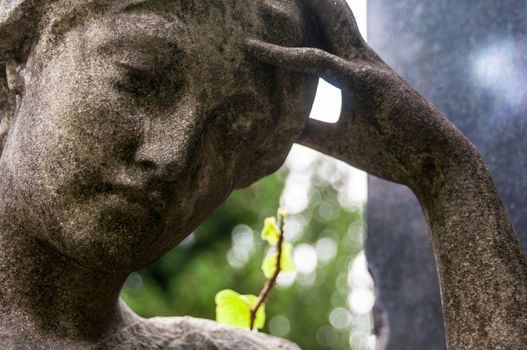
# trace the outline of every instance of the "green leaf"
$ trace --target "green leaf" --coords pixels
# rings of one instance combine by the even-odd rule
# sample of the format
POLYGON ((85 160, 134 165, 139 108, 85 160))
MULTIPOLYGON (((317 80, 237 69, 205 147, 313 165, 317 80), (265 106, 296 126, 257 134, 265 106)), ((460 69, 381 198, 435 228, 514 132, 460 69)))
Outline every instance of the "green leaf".
MULTIPOLYGON (((289 243, 283 243, 280 268, 280 272, 297 272, 293 262, 292 257, 292 245, 289 243)), ((275 272, 277 267, 277 252, 264 258, 261 268, 266 278, 271 278, 275 272)))
POLYGON ((261 269, 262 269, 264 275, 268 280, 272 277, 275 272, 276 268, 276 262, 277 258, 276 254, 274 254, 265 257, 262 263, 261 269))
POLYGON ((242 328, 249 328, 249 306, 246 301, 241 298, 241 295, 232 290, 228 290, 223 290, 217 293, 215 298, 216 306, 216 320, 220 323, 242 328))
MULTIPOLYGON (((250 326, 250 308, 256 304, 257 297, 253 295, 242 295, 232 290, 227 289, 219 292, 215 295, 216 309, 216 320, 220 323, 249 330, 250 326)), ((256 314, 254 328, 260 329, 264 327, 265 323, 265 305, 262 304, 256 314)))
POLYGON ((269 217, 264 220, 264 226, 261 233, 261 236, 263 240, 267 240, 270 245, 275 245, 278 243, 279 237, 279 232, 277 227, 276 218, 274 217, 269 217))

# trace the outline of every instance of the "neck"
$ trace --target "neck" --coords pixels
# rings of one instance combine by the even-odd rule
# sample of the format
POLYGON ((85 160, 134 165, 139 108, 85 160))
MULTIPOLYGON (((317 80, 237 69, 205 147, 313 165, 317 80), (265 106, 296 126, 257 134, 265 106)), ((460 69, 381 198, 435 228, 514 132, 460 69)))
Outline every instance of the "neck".
POLYGON ((109 330, 114 331, 126 322, 126 316, 119 303, 119 291, 126 277, 126 274, 107 274, 84 267, 62 254, 53 247, 24 231, 23 225, 18 225, 14 215, 9 215, 8 210, 3 210, 0 215, 0 339, 10 341, 13 348, 27 348, 31 344, 21 343, 30 339, 36 343, 47 342, 64 343, 91 343, 106 337, 109 330))

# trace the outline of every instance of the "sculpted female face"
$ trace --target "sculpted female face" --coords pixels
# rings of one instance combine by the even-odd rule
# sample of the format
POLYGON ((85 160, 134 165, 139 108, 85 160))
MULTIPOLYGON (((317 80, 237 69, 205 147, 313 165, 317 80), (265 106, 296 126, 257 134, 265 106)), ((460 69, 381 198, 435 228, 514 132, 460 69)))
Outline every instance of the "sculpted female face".
POLYGON ((149 263, 179 242, 236 187, 243 186, 276 169, 282 162, 293 140, 301 132, 317 81, 257 63, 244 49, 244 40, 253 35, 271 40, 278 33, 291 33, 278 44, 306 45, 301 10, 289 1, 232 1, 228 6, 216 1, 153 1, 53 2, 41 17, 41 32, 25 63, 14 67, 25 83, 0 161, 1 187, 9 186, 7 198, 13 212, 23 217, 26 230, 47 241, 60 251, 83 264, 109 271, 129 271, 149 263))

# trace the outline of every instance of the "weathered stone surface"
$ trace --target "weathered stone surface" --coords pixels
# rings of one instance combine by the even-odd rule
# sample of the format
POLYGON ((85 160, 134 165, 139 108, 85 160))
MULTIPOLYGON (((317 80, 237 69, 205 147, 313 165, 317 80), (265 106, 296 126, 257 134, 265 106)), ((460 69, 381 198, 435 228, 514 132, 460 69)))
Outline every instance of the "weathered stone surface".
MULTIPOLYGON (((525 250, 527 246, 527 180, 527 117, 527 57, 524 44, 527 33, 527 3, 523 1, 455 1, 451 0, 429 1, 407 0, 401 1, 369 0, 369 43, 382 57, 446 115, 480 150, 488 165, 495 183, 525 250)), ((378 301, 388 314, 387 349, 446 349, 439 291, 432 249, 428 237, 426 222, 415 196, 404 187, 375 178, 369 179, 367 256, 376 276, 378 301)))
MULTIPOLYGON (((314 49, 295 49, 257 44, 258 52, 272 63, 312 73, 317 72, 343 89, 344 105, 341 121, 336 125, 326 125, 316 122, 309 123, 301 140, 307 145, 348 162, 382 178, 403 184, 410 188, 418 198, 430 228, 432 245, 437 260, 440 277, 448 345, 453 349, 523 349, 527 341, 527 262, 482 157, 472 144, 436 110, 380 60, 358 37, 356 28, 346 16, 343 1, 332 1, 329 7, 327 3, 313 0, 322 20, 328 20, 323 26, 329 39, 327 49, 336 56, 314 49)), ((406 328, 410 334, 420 330, 406 328)))
POLYGON ((198 321, 133 321, 118 303, 119 290, 128 274, 155 260, 186 237, 234 188, 244 186, 279 168, 304 126, 317 85, 317 77, 284 70, 260 62, 246 50, 245 42, 249 37, 294 46, 313 45, 316 41, 302 6, 293 1, 223 1, 1 0, 0 5, 0 62, 4 63, 0 88, 0 339, 9 348, 32 348, 83 347, 99 343, 111 329, 128 339, 126 348, 145 347, 151 337, 152 347, 179 327, 194 329, 172 345, 162 340, 163 348, 248 348, 274 349, 286 343, 205 323, 198 321), (204 338, 212 341, 198 341, 201 324, 204 338), (142 335, 131 329, 145 330, 142 335))
POLYGON ((240 329, 219 324, 214 321, 189 317, 156 317, 148 319, 143 319, 134 314, 126 305, 122 304, 123 315, 126 319, 126 326, 116 329, 112 328, 107 331, 107 335, 102 337, 95 342, 91 341, 79 342, 69 342, 67 338, 57 342, 50 342, 45 338, 35 345, 34 339, 6 337, 6 341, 2 342, 2 349, 32 349, 36 350, 59 349, 75 349, 110 350, 148 349, 179 350, 183 349, 202 350, 301 350, 297 345, 282 339, 267 335, 262 333, 245 331, 240 329))
POLYGON ((118 339, 110 339, 102 345, 96 345, 96 349, 106 348, 111 349, 178 349, 213 350, 245 350, 249 349, 260 350, 301 350, 298 346, 288 341, 260 333, 246 331, 222 325, 212 321, 187 317, 181 318, 153 318, 136 323, 120 334, 118 339))

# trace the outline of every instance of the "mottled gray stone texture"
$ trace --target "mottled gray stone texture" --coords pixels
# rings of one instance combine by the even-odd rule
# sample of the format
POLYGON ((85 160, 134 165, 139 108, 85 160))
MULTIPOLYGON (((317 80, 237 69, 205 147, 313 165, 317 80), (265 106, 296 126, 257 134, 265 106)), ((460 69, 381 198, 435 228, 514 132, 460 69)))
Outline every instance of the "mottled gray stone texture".
MULTIPOLYGON (((402 1, 370 0, 368 4, 369 44, 398 72, 447 116, 480 150, 489 167, 495 183, 525 250, 527 243, 527 96, 527 1, 500 1, 406 0, 402 1)), ((367 256, 376 278, 379 305, 385 313, 378 321, 380 327, 382 322, 388 321, 387 328, 378 330, 384 335, 378 349, 400 350, 413 349, 446 349, 440 296, 435 264, 424 217, 414 194, 404 187, 372 177, 369 179, 367 256)))
POLYGON ((316 44, 303 8, 293 1, 137 1, 84 0, 28 1, 4 0, 0 2, 0 59, 2 63, 0 146, 0 341, 8 349, 101 348, 240 349, 293 349, 297 347, 262 334, 254 334, 195 320, 140 320, 118 304, 118 293, 128 274, 154 261, 181 241, 237 187, 245 186, 277 169, 303 129, 317 85, 317 77, 284 70, 257 61, 243 44, 249 37, 292 46, 307 46, 316 44))
POLYGON ((362 39, 346 0, 199 0, 177 1, 153 0, 1 0, 0 5, 0 59, 6 70, 0 76, 0 342, 8 349, 298 349, 287 341, 189 318, 141 319, 119 301, 119 290, 129 274, 156 259, 183 240, 235 188, 245 186, 280 167, 294 140, 383 178, 406 185, 417 196, 426 216, 440 277, 448 342, 450 349, 523 349, 527 341, 527 263, 481 154, 440 112, 390 68, 362 39), (334 125, 307 120, 319 75, 342 89, 344 105, 339 123, 334 125))

